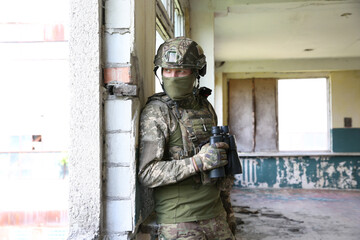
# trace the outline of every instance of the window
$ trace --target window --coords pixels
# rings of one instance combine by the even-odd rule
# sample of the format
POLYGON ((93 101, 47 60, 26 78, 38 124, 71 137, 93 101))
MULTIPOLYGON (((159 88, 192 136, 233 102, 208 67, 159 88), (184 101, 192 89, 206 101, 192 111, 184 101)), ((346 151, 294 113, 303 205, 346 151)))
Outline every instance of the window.
POLYGON ((184 15, 181 4, 178 0, 156 0, 156 29, 161 36, 165 39, 180 36, 185 36, 185 30, 184 15))
POLYGON ((0 126, 0 190, 1 194, 0 203, 0 239, 66 239, 69 227, 68 210, 68 168, 67 155, 69 139, 68 132, 69 113, 68 40, 68 30, 69 2, 64 0, 38 1, 19 0, 2 2, 2 10, 0 16, 0 60, 2 64, 0 86, 0 107, 1 111, 0 126))
POLYGON ((278 95, 279 147, 279 151, 324 150, 329 150, 328 132, 329 132, 328 120, 327 93, 327 80, 324 78, 318 78, 314 79, 286 79, 278 80, 278 95))
MULTIPOLYGON (((156 3, 156 46, 155 51, 156 51, 161 44, 167 39, 180 36, 185 36, 185 20, 184 15, 181 4, 178 0, 157 0, 156 3)), ((159 81, 156 77, 155 79, 155 92, 161 92, 163 91, 159 81)), ((161 79, 161 73, 159 68, 156 75, 161 79)), ((155 52, 154 55, 157 53, 155 52)))
POLYGON ((290 151, 328 151, 330 150, 328 92, 328 82, 326 78, 291 79, 229 79, 229 126, 236 137, 239 151, 244 152, 267 152, 290 151))
POLYGON ((174 21, 175 37, 180 36, 185 36, 185 24, 183 11, 182 11, 180 6, 177 1, 174 1, 178 4, 175 4, 175 16, 174 21))

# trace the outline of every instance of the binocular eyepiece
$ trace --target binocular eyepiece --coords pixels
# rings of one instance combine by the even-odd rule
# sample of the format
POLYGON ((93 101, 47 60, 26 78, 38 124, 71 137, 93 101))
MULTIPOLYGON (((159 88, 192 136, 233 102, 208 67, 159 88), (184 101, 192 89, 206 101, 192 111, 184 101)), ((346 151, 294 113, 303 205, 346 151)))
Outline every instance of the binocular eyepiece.
POLYGON ((228 144, 229 145, 229 149, 227 149, 227 153, 228 163, 226 166, 213 169, 209 172, 209 177, 212 178, 218 178, 223 177, 226 175, 233 175, 242 173, 242 169, 240 161, 238 156, 235 138, 234 135, 230 135, 228 126, 213 126, 212 129, 212 135, 210 138, 210 144, 213 144, 217 142, 224 142, 228 144))

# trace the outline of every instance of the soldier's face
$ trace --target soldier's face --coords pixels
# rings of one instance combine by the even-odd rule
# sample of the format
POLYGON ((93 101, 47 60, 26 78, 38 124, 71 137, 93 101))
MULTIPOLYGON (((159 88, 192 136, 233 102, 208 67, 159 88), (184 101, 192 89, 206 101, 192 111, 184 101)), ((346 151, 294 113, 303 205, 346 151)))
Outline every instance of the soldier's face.
POLYGON ((173 69, 163 68, 162 75, 165 77, 183 77, 191 75, 192 71, 191 69, 173 69))

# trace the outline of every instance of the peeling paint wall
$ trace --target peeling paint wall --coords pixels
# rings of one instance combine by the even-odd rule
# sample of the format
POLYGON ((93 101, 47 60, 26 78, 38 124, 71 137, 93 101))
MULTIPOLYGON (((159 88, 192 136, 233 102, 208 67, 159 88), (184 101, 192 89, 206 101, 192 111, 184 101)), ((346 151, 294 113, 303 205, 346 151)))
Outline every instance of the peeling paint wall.
POLYGON ((240 158, 243 165, 243 173, 236 176, 235 186, 240 187, 260 187, 265 188, 269 187, 276 188, 300 188, 309 189, 320 188, 343 189, 360 189, 360 156, 324 156, 322 157, 270 157, 256 158, 254 157, 240 158))

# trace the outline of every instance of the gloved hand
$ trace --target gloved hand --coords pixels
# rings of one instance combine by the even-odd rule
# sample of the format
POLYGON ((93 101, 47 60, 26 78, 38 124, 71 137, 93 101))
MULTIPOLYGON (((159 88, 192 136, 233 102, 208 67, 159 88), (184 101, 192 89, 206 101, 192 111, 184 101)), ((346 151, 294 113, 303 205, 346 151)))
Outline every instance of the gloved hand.
POLYGON ((223 142, 217 142, 217 143, 210 145, 209 143, 205 145, 201 148, 200 152, 192 157, 193 163, 196 170, 197 171, 207 171, 216 168, 224 166, 228 163, 227 158, 226 150, 225 149, 229 148, 228 144, 227 144, 223 142))

